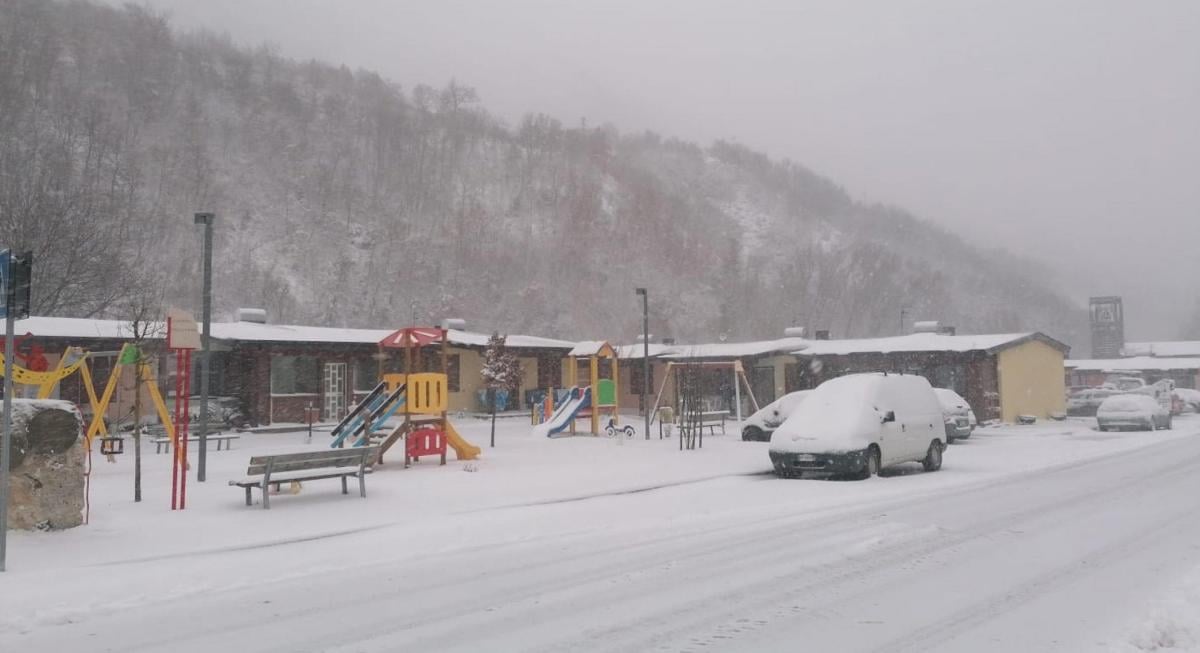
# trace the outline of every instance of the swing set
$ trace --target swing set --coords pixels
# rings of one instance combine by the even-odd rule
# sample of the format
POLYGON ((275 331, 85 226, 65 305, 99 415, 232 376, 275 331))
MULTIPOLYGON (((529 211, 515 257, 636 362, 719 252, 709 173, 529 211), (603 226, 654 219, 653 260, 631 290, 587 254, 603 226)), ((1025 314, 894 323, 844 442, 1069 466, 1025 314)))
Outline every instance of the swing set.
MULTIPOLYGON (((36 398, 47 399, 62 380, 78 372, 92 408, 92 418, 85 435, 85 441, 89 449, 96 436, 100 435, 101 453, 108 456, 123 453, 123 438, 109 434, 104 417, 116 391, 123 368, 136 365, 139 378, 148 389, 158 415, 171 441, 175 439, 174 425, 158 387, 151 366, 140 359, 138 351, 134 345, 125 343, 117 354, 117 360, 102 394, 98 397, 87 360, 91 356, 97 356, 77 347, 67 347, 53 370, 39 371, 18 365, 13 365, 13 383, 22 385, 38 387, 36 398)), ((4 360, 0 353, 0 367, 4 360)))

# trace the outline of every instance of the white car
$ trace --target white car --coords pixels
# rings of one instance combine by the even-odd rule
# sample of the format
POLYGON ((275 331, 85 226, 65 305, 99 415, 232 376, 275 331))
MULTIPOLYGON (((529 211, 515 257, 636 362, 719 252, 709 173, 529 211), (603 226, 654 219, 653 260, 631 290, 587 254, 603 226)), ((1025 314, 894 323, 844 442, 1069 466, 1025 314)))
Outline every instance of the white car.
POLYGON ((1172 421, 1170 411, 1152 396, 1138 393, 1112 395, 1103 401, 1097 411, 1098 426, 1101 431, 1130 429, 1141 430, 1154 430, 1158 428, 1170 429, 1172 421))
POLYGON ((945 436, 941 406, 928 381, 922 376, 876 373, 847 375, 827 381, 811 392, 772 435, 769 452, 776 474, 781 477, 797 477, 807 472, 823 475, 851 475, 866 479, 877 474, 882 467, 912 461, 921 462, 927 471, 935 471, 941 468, 945 436))
POLYGON ((1200 391, 1192 389, 1176 387, 1173 392, 1174 397, 1182 404, 1181 409, 1193 412, 1200 412, 1200 391))
POLYGON ((977 424, 976 417, 968 402, 953 390, 942 388, 933 388, 942 407, 946 443, 951 444, 957 439, 964 439, 969 438, 977 424))
POLYGON ((791 413, 812 391, 803 390, 787 394, 763 407, 746 419, 742 431, 742 440, 747 441, 769 441, 773 431, 781 425, 791 413))

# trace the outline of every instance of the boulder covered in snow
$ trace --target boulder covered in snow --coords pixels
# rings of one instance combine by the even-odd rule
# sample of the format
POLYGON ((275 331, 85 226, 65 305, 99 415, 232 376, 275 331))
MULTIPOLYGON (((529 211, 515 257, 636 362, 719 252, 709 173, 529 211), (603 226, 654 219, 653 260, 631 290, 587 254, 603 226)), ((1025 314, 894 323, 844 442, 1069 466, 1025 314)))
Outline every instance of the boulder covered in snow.
POLYGON ((85 448, 83 444, 82 418, 76 406, 69 401, 14 399, 9 491, 8 528, 54 530, 74 527, 82 524, 84 503, 84 466, 85 448))

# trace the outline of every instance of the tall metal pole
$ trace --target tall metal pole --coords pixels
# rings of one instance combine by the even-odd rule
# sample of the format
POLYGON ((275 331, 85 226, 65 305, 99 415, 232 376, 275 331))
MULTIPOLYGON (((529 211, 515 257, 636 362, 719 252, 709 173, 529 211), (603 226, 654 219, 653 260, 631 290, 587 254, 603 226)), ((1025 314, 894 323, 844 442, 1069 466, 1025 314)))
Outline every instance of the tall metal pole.
POLYGON ((204 224, 202 326, 201 385, 200 428, 199 435, 198 471, 197 480, 203 483, 206 479, 206 466, 209 399, 210 362, 211 306, 212 282, 212 249, 214 213, 197 213, 194 217, 194 224, 204 224))
POLYGON ((641 399, 644 415, 644 431, 646 440, 650 440, 650 412, 651 408, 648 402, 649 378, 650 365, 649 356, 648 307, 648 294, 646 288, 637 288, 636 292, 643 297, 643 357, 642 361, 643 371, 643 381, 641 399))
MULTIPOLYGON (((0 573, 6 570, 7 529, 9 491, 9 468, 11 459, 13 372, 14 342, 14 329, 15 315, 10 304, 6 309, 5 326, 5 343, 3 415, 3 431, 0 440, 0 573)), ((5 271, 4 275, 11 284, 10 271, 5 271)))

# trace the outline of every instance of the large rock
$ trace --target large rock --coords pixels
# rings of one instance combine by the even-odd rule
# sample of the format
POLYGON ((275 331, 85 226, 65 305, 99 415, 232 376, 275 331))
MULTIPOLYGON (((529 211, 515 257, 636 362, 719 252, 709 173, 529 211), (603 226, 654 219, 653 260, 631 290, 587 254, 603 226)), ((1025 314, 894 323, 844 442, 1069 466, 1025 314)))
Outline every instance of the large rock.
POLYGON ((8 528, 45 530, 70 528, 82 524, 84 503, 84 459, 86 452, 83 443, 82 419, 75 405, 67 401, 13 399, 13 436, 9 482, 10 498, 8 520, 8 528))

